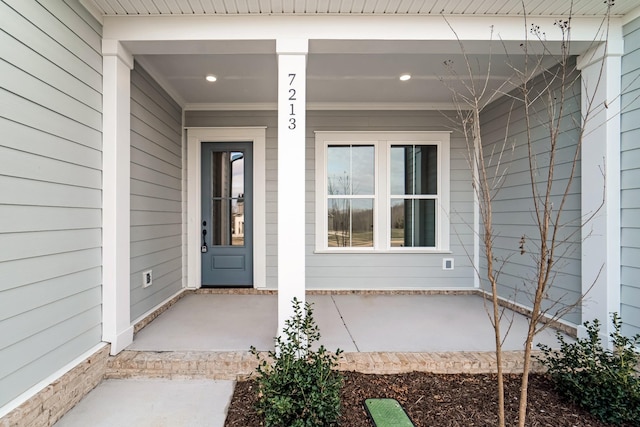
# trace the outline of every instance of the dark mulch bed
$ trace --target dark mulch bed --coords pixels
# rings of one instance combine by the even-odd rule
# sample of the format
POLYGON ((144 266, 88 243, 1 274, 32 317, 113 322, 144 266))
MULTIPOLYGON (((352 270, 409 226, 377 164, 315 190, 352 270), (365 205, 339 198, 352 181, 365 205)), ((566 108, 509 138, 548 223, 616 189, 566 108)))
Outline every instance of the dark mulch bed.
MULTIPOLYGON (((395 375, 377 375, 346 372, 344 376, 345 381, 342 391, 342 417, 339 425, 346 427, 372 427, 363 406, 363 399, 377 397, 397 399, 403 406, 417 427, 497 426, 496 375, 474 375, 460 374, 444 375, 415 372, 395 375)), ((542 375, 530 375, 527 427, 609 427, 578 407, 564 402, 553 389, 549 381, 542 375)), ((257 398, 255 381, 250 380, 237 383, 224 427, 245 427, 262 426, 263 422, 253 408, 257 398)), ((507 426, 517 425, 517 418, 520 376, 509 375, 505 377, 507 426)))

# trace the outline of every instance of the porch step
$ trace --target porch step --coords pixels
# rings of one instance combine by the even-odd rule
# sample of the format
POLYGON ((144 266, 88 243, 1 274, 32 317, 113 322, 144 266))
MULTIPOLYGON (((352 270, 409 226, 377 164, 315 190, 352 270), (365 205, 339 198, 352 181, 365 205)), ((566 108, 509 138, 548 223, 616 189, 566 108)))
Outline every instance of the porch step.
MULTIPOLYGON (((115 379, 132 378, 213 379, 235 380, 246 378, 255 371, 258 362, 253 355, 246 351, 224 352, 171 351, 160 352, 127 350, 109 359, 105 378, 115 379)), ((494 352, 449 352, 427 353, 374 352, 369 353, 343 353, 337 369, 344 371, 355 371, 363 373, 388 374, 406 373, 414 371, 449 374, 460 373, 492 373, 497 371, 494 352)), ((505 373, 522 373, 523 351, 509 351, 503 353, 503 365, 505 373)), ((542 366, 534 359, 532 367, 533 372, 542 371, 542 366)))

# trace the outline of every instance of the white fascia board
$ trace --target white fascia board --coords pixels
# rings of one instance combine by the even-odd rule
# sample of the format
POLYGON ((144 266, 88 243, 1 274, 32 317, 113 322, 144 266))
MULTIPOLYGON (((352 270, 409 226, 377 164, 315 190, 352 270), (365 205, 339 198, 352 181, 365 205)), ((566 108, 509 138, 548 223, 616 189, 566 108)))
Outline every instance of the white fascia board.
MULTIPOLYGON (((104 18, 103 38, 128 41, 211 40, 263 40, 286 39, 331 40, 445 40, 486 41, 490 40, 517 41, 534 38, 529 33, 529 24, 539 25, 548 42, 561 41, 561 34, 554 24, 558 18, 530 18, 526 21, 521 17, 491 16, 452 16, 445 18, 441 16, 374 15, 342 16, 333 15, 293 16, 248 16, 197 16, 110 16, 104 18), (379 31, 385 27, 384 36, 379 31)), ((602 18, 572 17, 571 42, 592 41, 597 38, 597 31, 602 28, 602 18)), ((621 19, 611 19, 611 27, 621 27, 621 19)))

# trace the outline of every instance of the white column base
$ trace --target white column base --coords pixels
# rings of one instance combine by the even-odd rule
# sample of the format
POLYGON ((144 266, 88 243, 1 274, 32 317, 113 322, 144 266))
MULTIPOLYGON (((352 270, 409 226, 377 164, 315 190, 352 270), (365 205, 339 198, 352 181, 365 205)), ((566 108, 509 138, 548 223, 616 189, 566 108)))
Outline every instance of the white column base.
POLYGON ((110 355, 116 355, 127 347, 133 342, 134 328, 135 327, 131 326, 118 334, 112 339, 111 344, 110 355))

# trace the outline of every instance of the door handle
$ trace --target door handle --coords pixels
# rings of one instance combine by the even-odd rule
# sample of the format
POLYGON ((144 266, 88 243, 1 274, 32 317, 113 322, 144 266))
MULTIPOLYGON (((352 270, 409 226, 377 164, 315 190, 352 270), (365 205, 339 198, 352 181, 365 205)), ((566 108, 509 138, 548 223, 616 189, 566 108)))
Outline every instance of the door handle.
MULTIPOLYGON (((201 253, 205 253, 208 251, 208 247, 206 241, 206 237, 207 231, 208 230, 204 229, 202 231, 202 240, 201 253)), ((203 221, 203 226, 206 226, 206 221, 203 221)))

